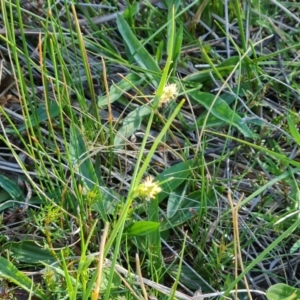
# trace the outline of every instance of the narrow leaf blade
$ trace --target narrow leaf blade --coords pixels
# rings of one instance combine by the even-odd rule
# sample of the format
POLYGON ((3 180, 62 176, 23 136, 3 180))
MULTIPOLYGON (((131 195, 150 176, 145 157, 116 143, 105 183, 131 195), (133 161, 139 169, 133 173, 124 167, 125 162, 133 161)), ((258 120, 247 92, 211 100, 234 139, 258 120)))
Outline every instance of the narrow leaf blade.
POLYGON ((122 15, 117 15, 117 23, 118 29, 128 47, 131 54, 134 58, 137 63, 144 69, 148 71, 149 76, 157 82, 159 81, 155 73, 160 74, 161 70, 154 59, 140 42, 133 33, 122 15), (153 73, 149 73, 149 71, 153 73))

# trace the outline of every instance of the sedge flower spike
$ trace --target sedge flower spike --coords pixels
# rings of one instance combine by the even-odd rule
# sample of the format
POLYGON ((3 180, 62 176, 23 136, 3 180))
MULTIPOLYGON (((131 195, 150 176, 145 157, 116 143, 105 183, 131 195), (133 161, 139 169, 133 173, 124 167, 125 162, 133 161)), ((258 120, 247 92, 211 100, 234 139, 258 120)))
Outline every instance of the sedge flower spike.
POLYGON ((175 99, 178 95, 178 92, 177 85, 173 83, 171 84, 167 84, 164 88, 161 96, 159 102, 159 107, 160 107, 165 104, 166 104, 170 101, 175 99))
POLYGON ((162 191, 161 187, 156 183, 158 182, 154 182, 154 178, 151 176, 147 176, 144 181, 137 187, 136 192, 136 196, 149 200, 154 199, 158 193, 162 191))

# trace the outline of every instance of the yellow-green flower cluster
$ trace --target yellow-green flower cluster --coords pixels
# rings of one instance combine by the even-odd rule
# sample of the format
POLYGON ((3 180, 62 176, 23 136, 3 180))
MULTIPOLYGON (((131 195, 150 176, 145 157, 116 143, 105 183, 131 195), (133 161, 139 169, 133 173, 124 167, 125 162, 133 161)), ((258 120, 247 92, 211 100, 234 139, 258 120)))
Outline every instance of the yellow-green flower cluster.
POLYGON ((178 92, 177 85, 173 83, 171 84, 167 84, 164 88, 161 96, 159 102, 159 107, 160 107, 165 104, 166 104, 170 101, 175 99, 178 95, 178 92))
POLYGON ((154 199, 159 192, 161 192, 162 189, 161 188, 157 183, 158 182, 154 182, 154 178, 151 176, 147 176, 144 181, 137 187, 136 192, 136 196, 139 197, 149 200, 154 199))

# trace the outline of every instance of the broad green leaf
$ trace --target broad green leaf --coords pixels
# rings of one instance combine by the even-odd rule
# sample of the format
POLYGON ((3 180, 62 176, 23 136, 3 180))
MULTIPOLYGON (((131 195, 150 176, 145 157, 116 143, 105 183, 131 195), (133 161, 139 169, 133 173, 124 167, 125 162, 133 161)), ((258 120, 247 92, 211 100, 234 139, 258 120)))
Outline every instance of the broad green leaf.
POLYGON ((98 182, 94 167, 89 157, 88 156, 88 152, 86 147, 85 142, 80 132, 74 124, 72 124, 70 132, 70 140, 69 151, 71 156, 71 160, 74 170, 81 175, 82 175, 81 179, 85 185, 89 190, 92 190, 98 182))
MULTIPOLYGON (((225 74, 229 74, 233 69, 240 61, 240 57, 238 56, 233 56, 225 60, 216 66, 216 68, 221 68, 224 73, 225 74), (227 67, 227 71, 226 69, 227 67)), ((220 72, 221 74, 223 73, 221 72, 220 72)))
POLYGON ((196 71, 184 77, 183 80, 189 82, 196 82, 197 84, 201 83, 202 84, 206 82, 207 81, 212 80, 211 77, 211 75, 213 71, 211 68, 208 68, 203 70, 197 71, 196 71))
POLYGON ((161 225, 160 230, 163 231, 170 229, 184 223, 189 220, 197 216, 200 208, 200 204, 199 201, 200 197, 199 192, 195 193, 195 194, 198 198, 197 200, 192 198, 192 196, 189 196, 182 200, 181 205, 180 205, 172 216, 172 217, 166 219, 161 222, 161 225))
POLYGON ((131 30, 129 26, 125 20, 123 16, 118 14, 117 17, 117 23, 118 29, 129 50, 131 54, 135 60, 143 69, 147 71, 147 74, 152 80, 153 78, 157 85, 159 81, 159 74, 162 72, 154 59, 136 37, 131 30))
MULTIPOLYGON (((33 126, 33 127, 44 121, 48 120, 49 116, 52 118, 57 117, 55 116, 59 115, 60 109, 59 105, 55 101, 51 101, 53 102, 49 102, 46 106, 45 104, 41 104, 37 109, 36 112, 37 118, 33 117, 30 118, 30 120, 26 120, 26 122, 27 126, 33 126)), ((24 125, 23 125, 18 129, 20 132, 26 129, 26 126, 24 125)))
POLYGON ((188 94, 197 102, 208 110, 211 109, 211 113, 216 117, 223 121, 236 127, 240 132, 244 134, 244 136, 249 138, 253 138, 253 134, 246 124, 244 124, 241 117, 229 107, 225 101, 221 97, 216 98, 213 94, 195 91, 188 94))
POLYGON ((13 254, 14 258, 21 262, 30 264, 47 263, 49 264, 55 262, 54 258, 48 250, 44 249, 33 241, 31 240, 23 240, 20 242, 8 242, 3 245, 2 248, 8 250, 13 254))
MULTIPOLYGON (((109 94, 109 102, 112 103, 119 99, 122 95, 122 94, 130 89, 134 88, 136 86, 141 85, 144 80, 145 79, 136 74, 130 73, 124 78, 116 84, 113 84, 110 89, 109 94)), ((106 95, 98 98, 98 106, 101 107, 107 106, 108 102, 108 99, 106 95)))
POLYGON ((268 289, 266 295, 268 300, 296 300, 300 299, 300 290, 298 289, 282 283, 280 283, 272 286, 268 289))
POLYGON ((130 21, 128 20, 132 21, 134 20, 134 16, 139 12, 139 6, 137 2, 133 2, 133 4, 128 3, 128 4, 125 10, 124 11, 123 15, 124 19, 130 21))
POLYGON ((100 213, 111 214, 113 214, 119 203, 122 198, 122 196, 120 195, 115 191, 107 187, 103 186, 101 186, 101 199, 98 201, 94 201, 92 207, 93 211, 100 213))
POLYGON ((5 201, 4 203, 0 204, 0 212, 1 212, 9 208, 15 207, 16 203, 12 201, 5 201))
POLYGON ((23 193, 19 187, 15 182, 8 178, 0 174, 0 187, 8 193, 13 200, 17 200, 21 201, 24 200, 24 196, 23 193))
MULTIPOLYGON (((0 277, 6 279, 32 294, 44 300, 47 300, 48 298, 42 291, 35 287, 35 286, 30 278, 26 276, 23 272, 19 271, 13 264, 4 258, 0 256, 0 266, 1 264, 0 273, 0 277)), ((34 255, 34 252, 29 255, 34 255)))
POLYGON ((1 203, 10 199, 11 197, 9 193, 3 189, 1 190, 0 191, 0 203, 1 203))
MULTIPOLYGON (((184 198, 180 201, 180 205, 179 205, 174 213, 171 217, 166 216, 167 218, 161 222, 160 231, 165 231, 172 228, 184 223, 189 220, 198 216, 199 211, 201 207, 200 208, 201 202, 201 191, 198 190, 184 196, 184 198)), ((214 206, 215 204, 215 198, 214 194, 210 193, 206 196, 208 197, 208 201, 207 205, 210 206, 214 206)))
MULTIPOLYGON (((233 89, 232 90, 233 94, 227 93, 225 93, 220 96, 228 105, 232 104, 236 99, 236 95, 238 92, 238 95, 242 97, 246 95, 246 91, 249 90, 249 85, 250 84, 246 83, 241 85, 239 89, 237 87, 233 89)), ((213 127, 224 126, 225 122, 221 120, 217 117, 213 115, 209 115, 206 122, 206 128, 213 127)), ((206 118, 206 114, 205 112, 200 115, 197 119, 196 125, 192 124, 193 125, 190 125, 188 130, 194 130, 197 125, 198 129, 203 127, 204 121, 206 118)), ((260 120, 258 125, 261 125, 262 123, 260 120)), ((254 123, 253 121, 248 122, 250 123, 254 123)), ((256 122, 255 122, 256 125, 258 123, 256 122)), ((200 89, 199 87, 198 90, 200 89)))
MULTIPOLYGON (((215 127, 215 128, 219 126, 224 126, 226 123, 217 117, 213 115, 209 115, 206 121, 205 128, 215 127)), ((202 128, 204 124, 206 117, 205 113, 201 115, 201 116, 197 118, 196 123, 196 124, 198 128, 202 128)), ((194 130, 196 126, 194 125, 193 125, 188 129, 193 130, 194 130)))
POLYGON ((154 232, 159 228, 160 224, 161 223, 149 221, 137 221, 126 229, 127 230, 123 233, 128 237, 132 237, 149 235, 149 234, 154 232))
POLYGON ((167 218, 169 219, 173 217, 179 209, 182 202, 186 194, 186 187, 184 188, 179 188, 174 191, 170 193, 170 195, 168 199, 167 208, 167 218))
MULTIPOLYGON (((183 80, 196 81, 202 83, 210 81, 212 81, 212 77, 211 74, 215 75, 215 71, 211 68, 207 69, 192 73, 183 78, 185 79, 183 80)), ((237 63, 239 63, 240 59, 238 56, 237 56, 227 59, 218 65, 217 64, 216 68, 220 75, 225 76, 226 76, 231 73, 236 66, 237 63)))
POLYGON ((244 83, 240 83, 240 85, 231 89, 231 93, 227 93, 227 92, 221 94, 220 97, 229 105, 236 101, 238 96, 241 97, 247 97, 248 93, 252 90, 251 84, 248 82, 244 83))
POLYGON ((290 254, 292 254, 296 252, 300 249, 300 239, 298 239, 293 245, 290 250, 290 252, 289 250, 290 254))
POLYGON ((125 144, 123 140, 129 137, 137 130, 138 130, 144 117, 150 114, 151 112, 150 108, 146 106, 141 106, 129 113, 124 120, 122 126, 117 133, 114 140, 114 146, 118 149, 123 148, 125 144))
POLYGON ((296 125, 295 124, 295 123, 290 115, 288 115, 288 122, 291 135, 293 136, 298 145, 300 145, 300 134, 298 129, 296 125))
POLYGON ((162 192, 159 193, 157 197, 158 197, 158 201, 160 202, 170 195, 171 192, 173 191, 186 180, 187 177, 191 175, 191 169, 193 166, 193 161, 188 161, 190 162, 184 162, 178 163, 170 167, 164 171, 155 178, 155 181, 162 182, 169 178, 174 177, 169 181, 168 181, 161 185, 159 186, 162 188, 162 192))

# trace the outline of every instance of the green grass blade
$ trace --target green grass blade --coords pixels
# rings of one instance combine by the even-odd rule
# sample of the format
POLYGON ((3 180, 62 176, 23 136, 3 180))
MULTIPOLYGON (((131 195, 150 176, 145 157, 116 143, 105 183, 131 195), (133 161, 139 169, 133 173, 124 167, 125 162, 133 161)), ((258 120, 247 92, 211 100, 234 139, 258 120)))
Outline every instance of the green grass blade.
POLYGON ((21 288, 44 300, 47 300, 48 298, 40 289, 36 288, 35 287, 31 279, 26 276, 20 271, 10 262, 4 258, 0 256, 0 266, 1 264, 0 273, 0 277, 4 278, 14 283, 21 288))
POLYGON ((228 296, 228 293, 232 290, 233 290, 236 284, 253 268, 267 256, 274 248, 286 238, 292 234, 300 225, 300 219, 299 219, 293 224, 276 239, 264 250, 246 267, 243 272, 241 272, 235 280, 229 284, 225 292, 224 296, 228 296))
POLYGON ((24 200, 24 196, 23 193, 19 187, 16 183, 5 176, 4 176, 0 174, 0 187, 8 193, 12 198, 20 201, 24 200))
MULTIPOLYGON (((128 193, 128 197, 122 213, 111 234, 106 244, 105 249, 105 254, 106 256, 111 247, 114 242, 116 242, 116 249, 119 250, 125 223, 129 209, 132 203, 134 191, 138 185, 141 181, 149 165, 153 154, 169 128, 170 128, 171 124, 183 105, 184 101, 181 101, 167 121, 163 128, 154 142, 148 154, 141 167, 140 167, 143 154, 140 150, 140 152, 133 176, 133 181, 131 184, 130 189, 128 193)), ((142 149, 144 149, 147 139, 147 134, 149 135, 150 128, 152 123, 153 113, 152 111, 146 132, 146 134, 142 145, 142 149)), ((114 256, 112 262, 112 266, 116 265, 116 260, 118 256, 118 250, 114 256)), ((109 299, 110 295, 110 290, 108 289, 104 300, 109 299)), ((112 274, 109 279, 110 284, 112 280, 112 274)))

